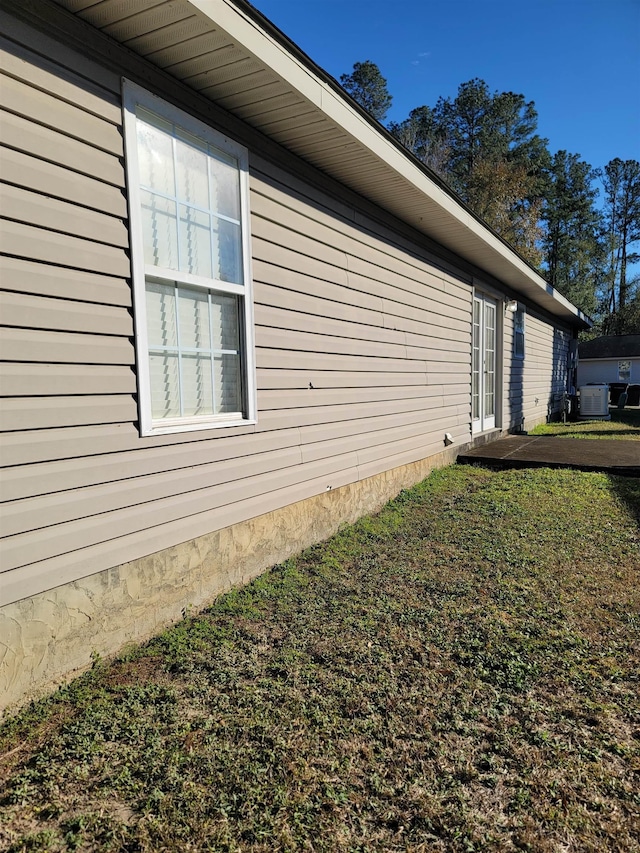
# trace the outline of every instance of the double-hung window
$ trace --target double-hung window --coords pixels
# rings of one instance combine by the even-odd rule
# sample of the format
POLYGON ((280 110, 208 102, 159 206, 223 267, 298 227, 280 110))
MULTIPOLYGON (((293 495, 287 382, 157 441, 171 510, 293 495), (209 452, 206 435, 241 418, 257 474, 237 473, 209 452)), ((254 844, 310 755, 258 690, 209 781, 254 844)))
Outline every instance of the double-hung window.
POLYGON ((255 421, 255 385, 253 361, 248 194, 248 151, 197 120, 126 80, 123 85, 126 152, 132 251, 141 431, 143 435, 232 425, 255 421))

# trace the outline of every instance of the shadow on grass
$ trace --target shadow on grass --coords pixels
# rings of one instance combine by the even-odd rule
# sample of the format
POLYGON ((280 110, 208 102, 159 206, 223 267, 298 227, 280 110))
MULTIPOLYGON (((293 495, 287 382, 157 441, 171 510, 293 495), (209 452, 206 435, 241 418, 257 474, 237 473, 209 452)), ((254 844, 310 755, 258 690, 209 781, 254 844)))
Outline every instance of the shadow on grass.
POLYGON ((610 407, 611 422, 618 424, 622 427, 619 432, 615 432, 610 434, 628 434, 630 433, 637 434, 640 429, 640 408, 624 409, 619 409, 610 407), (623 428, 628 426, 628 430, 623 428))
POLYGON ((626 409, 610 408, 611 420, 617 422, 625 424, 640 430, 640 408, 626 409))
MULTIPOLYGON (((640 531, 640 477, 630 477, 608 476, 611 491, 616 495, 616 497, 627 507, 635 521, 640 531)), ((640 566, 640 557, 639 559, 639 568, 640 566)))

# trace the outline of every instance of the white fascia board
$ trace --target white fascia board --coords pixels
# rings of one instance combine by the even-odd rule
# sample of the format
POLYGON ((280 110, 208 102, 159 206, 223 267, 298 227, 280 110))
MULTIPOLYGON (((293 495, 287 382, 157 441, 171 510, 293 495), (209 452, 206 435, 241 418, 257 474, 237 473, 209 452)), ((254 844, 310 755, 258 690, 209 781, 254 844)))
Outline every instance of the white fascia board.
POLYGON ((374 127, 333 90, 323 83, 322 109, 325 113, 351 135, 355 139, 365 146, 404 178, 409 181, 440 208, 450 214, 467 227, 472 227, 472 222, 479 225, 452 197, 433 182, 400 151, 374 127))
MULTIPOLYGON (((591 326, 593 321, 583 312, 556 290, 551 288, 551 291, 547 291, 549 295, 565 309, 569 312, 577 317, 585 323, 586 325, 591 326)), ((544 288, 551 287, 542 279, 544 288)))
POLYGON ((270 36, 262 30, 236 6, 226 0, 189 0, 189 4, 196 10, 208 17, 215 26, 224 30, 243 47, 255 55, 257 59, 273 70, 276 75, 287 81, 294 89, 318 108, 322 110, 322 93, 323 83, 308 69, 270 36))
POLYGON ((414 173, 412 183, 442 209, 446 211, 464 225, 479 233, 489 233, 474 219, 447 193, 430 180, 362 116, 324 82, 320 80, 295 57, 262 30, 238 8, 225 0, 189 0, 190 4, 211 19, 213 23, 223 29, 290 85, 301 95, 312 103, 330 119, 406 179, 410 178, 409 171, 414 173))

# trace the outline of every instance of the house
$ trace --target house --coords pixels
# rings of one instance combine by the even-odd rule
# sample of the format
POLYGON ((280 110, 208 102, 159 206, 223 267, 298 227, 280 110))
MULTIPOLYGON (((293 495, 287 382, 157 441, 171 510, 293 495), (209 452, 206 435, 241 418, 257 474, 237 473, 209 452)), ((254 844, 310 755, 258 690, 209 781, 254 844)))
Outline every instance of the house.
POLYGON ((179 617, 384 503, 470 446, 543 421, 557 412, 567 383, 573 340, 590 322, 346 95, 337 84, 245 0, 2 0, 2 322, 3 538, 0 583, 0 695, 6 705, 42 692, 89 665, 92 653, 110 654, 131 641, 145 639, 179 617))
POLYGON ((635 385, 640 384, 640 334, 635 335, 609 335, 599 337, 580 343, 578 350, 579 357, 577 374, 579 386, 590 384, 620 384, 635 385))

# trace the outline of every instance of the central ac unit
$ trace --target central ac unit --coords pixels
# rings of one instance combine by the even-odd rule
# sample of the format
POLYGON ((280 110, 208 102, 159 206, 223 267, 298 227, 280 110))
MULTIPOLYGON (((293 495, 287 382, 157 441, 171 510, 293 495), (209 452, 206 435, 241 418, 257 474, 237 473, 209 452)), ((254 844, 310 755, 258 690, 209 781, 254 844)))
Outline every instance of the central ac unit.
POLYGON ((579 418, 583 420, 610 420, 609 407, 609 387, 606 383, 598 385, 589 385, 580 387, 580 411, 579 418))

